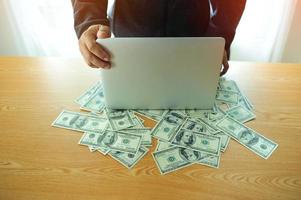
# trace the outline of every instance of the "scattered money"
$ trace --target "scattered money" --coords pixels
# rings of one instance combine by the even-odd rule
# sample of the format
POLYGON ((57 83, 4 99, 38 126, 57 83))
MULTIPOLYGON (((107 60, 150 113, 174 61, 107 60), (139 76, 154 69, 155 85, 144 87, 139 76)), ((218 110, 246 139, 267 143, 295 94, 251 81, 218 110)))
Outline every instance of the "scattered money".
POLYGON ((82 136, 79 142, 80 145, 83 145, 88 146, 90 151, 93 152, 97 150, 103 154, 106 155, 110 150, 111 149, 104 145, 99 142, 100 137, 102 137, 103 133, 87 132, 85 132, 82 136))
POLYGON ((253 130, 249 128, 232 118, 228 116, 227 115, 224 119, 219 122, 218 122, 217 126, 235 140, 249 149, 258 155, 266 159, 268 158, 277 147, 278 145, 274 142, 266 138, 260 134, 253 130))
POLYGON ((194 164, 188 160, 196 160, 195 156, 194 154, 190 155, 184 155, 184 148, 174 147, 172 147, 170 148, 155 152, 153 154, 154 159, 158 167, 161 174, 165 174, 174 171, 188 166, 194 164))
POLYGON ((170 112, 169 110, 155 127, 152 132, 152 136, 158 139, 165 141, 170 141, 176 133, 181 126, 184 121, 186 120, 187 116, 181 112, 177 111, 173 111, 171 110, 170 112))
POLYGON ((102 88, 102 85, 100 81, 97 82, 85 92, 79 97, 74 101, 81 106, 87 102, 88 102, 90 98, 102 88))
POLYGON ((182 147, 190 149, 196 151, 198 151, 214 155, 219 155, 220 153, 221 143, 221 139, 217 136, 198 133, 189 130, 181 129, 180 129, 171 141, 171 144, 182 147))
POLYGON ((107 130, 98 138, 98 143, 113 150, 121 151, 124 152, 131 153, 135 154, 138 150, 141 144, 142 139, 142 135, 137 135, 120 132, 107 130))
POLYGON ((82 113, 63 110, 51 125, 53 126, 83 132, 78 144, 88 147, 90 152, 99 152, 104 155, 108 155, 129 169, 133 168, 149 151, 147 147, 152 147, 152 138, 157 138, 157 145, 152 155, 157 166, 161 174, 166 174, 193 165, 202 165, 214 168, 218 168, 220 164, 220 158, 229 146, 230 139, 235 140, 259 156, 266 159, 270 157, 277 147, 278 144, 260 134, 256 131, 246 126, 245 123, 256 118, 254 111, 254 107, 250 101, 242 92, 235 81, 225 78, 220 78, 214 106, 211 110, 113 110, 105 108, 103 88, 101 82, 97 82, 74 101, 80 105, 80 109, 90 113, 82 113), (158 122, 153 129, 145 127, 144 122, 139 116, 143 116, 158 122))
POLYGON ((160 121, 163 117, 168 111, 169 110, 136 110, 137 113, 142 115, 155 121, 160 121))
POLYGON ((135 126, 135 124, 129 112, 125 110, 111 110, 107 109, 106 114, 109 122, 113 130, 119 130, 135 126))
POLYGON ((105 107, 104 99, 104 95, 102 87, 94 93, 86 102, 81 105, 81 109, 88 111, 92 111, 97 113, 101 113, 105 107))
POLYGON ((240 105, 236 106, 231 108, 227 111, 226 112, 229 116, 238 121, 241 123, 244 123, 249 121, 255 119, 255 113, 254 115, 251 111, 240 105))
POLYGON ((129 169, 130 169, 148 152, 148 149, 142 146, 141 146, 136 154, 128 153, 123 152, 119 151, 112 150, 109 154, 112 158, 116 160, 129 169))
POLYGON ((232 103, 236 104, 238 101, 238 94, 234 92, 223 90, 217 90, 216 100, 225 102, 232 103))
POLYGON ((60 114, 57 119, 53 122, 52 126, 68 129, 69 129, 81 132, 85 132, 89 131, 94 132, 103 132, 108 126, 108 122, 106 118, 97 117, 97 116, 68 111, 64 109, 60 114))

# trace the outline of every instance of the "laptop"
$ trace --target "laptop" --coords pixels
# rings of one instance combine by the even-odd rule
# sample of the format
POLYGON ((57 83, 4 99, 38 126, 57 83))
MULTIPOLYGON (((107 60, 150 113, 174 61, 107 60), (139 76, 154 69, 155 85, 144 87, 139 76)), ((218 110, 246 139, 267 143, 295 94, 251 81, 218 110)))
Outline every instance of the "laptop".
POLYGON ((215 99, 224 50, 225 42, 224 38, 214 37, 207 38, 203 37, 190 37, 178 38, 120 38, 98 39, 97 43, 101 44, 107 51, 111 53, 111 60, 112 66, 110 70, 101 70, 101 78, 103 85, 106 107, 113 109, 212 109, 215 99))

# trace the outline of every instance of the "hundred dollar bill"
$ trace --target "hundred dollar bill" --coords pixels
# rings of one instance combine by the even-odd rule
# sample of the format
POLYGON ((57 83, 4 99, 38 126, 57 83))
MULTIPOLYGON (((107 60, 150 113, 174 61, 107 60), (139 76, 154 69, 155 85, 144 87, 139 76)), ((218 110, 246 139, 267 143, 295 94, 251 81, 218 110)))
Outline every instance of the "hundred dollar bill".
MULTIPOLYGON (((225 90, 235 92, 239 94, 239 96, 238 103, 248 109, 248 110, 252 110, 253 109, 253 105, 251 103, 245 95, 240 89, 236 83, 235 81, 227 79, 220 79, 219 84, 221 90, 225 90)), ((232 105, 236 105, 238 104, 234 104, 228 103, 230 107, 230 108, 234 106, 232 105)))
POLYGON ((94 93, 86 102, 82 104, 81 109, 89 111, 93 111, 99 113, 101 113, 105 107, 104 98, 103 90, 102 87, 94 93))
POLYGON ((119 132, 121 132, 133 134, 137 135, 141 135, 142 137, 141 145, 146 146, 150 146, 152 145, 152 141, 151 130, 148 128, 139 128, 135 129, 131 128, 129 129, 124 129, 119 132))
POLYGON ((191 150, 186 148, 176 147, 171 147, 161 150, 162 151, 153 152, 153 156, 161 174, 165 174, 194 164, 198 164, 205 165, 211 167, 218 168, 219 166, 220 157, 216 155, 211 155, 201 152, 191 150))
POLYGON ((88 146, 88 147, 90 151, 90 152, 94 152, 97 151, 104 155, 107 155, 110 151, 110 149, 106 147, 102 147, 88 146))
POLYGON ((160 121, 163 117, 168 111, 169 110, 155 110, 145 109, 143 110, 135 110, 136 113, 137 111, 137 113, 142 115, 146 117, 156 121, 160 121))
POLYGON ((96 148, 92 146, 88 146, 90 152, 92 152, 96 151, 96 148))
POLYGON ((165 149, 161 151, 157 151, 152 153, 153 156, 159 170, 161 174, 166 174, 177 170, 182 168, 187 167, 193 164, 190 160, 194 159, 195 158, 189 155, 188 156, 183 153, 185 149, 184 148, 174 147, 170 147, 172 148, 165 149))
POLYGON ((191 149, 192 150, 199 151, 214 155, 218 155, 220 154, 221 140, 219 136, 205 134, 193 132, 189 130, 181 129, 180 129, 171 141, 171 144, 185 148, 191 149))
POLYGON ((159 151, 172 147, 173 147, 175 146, 169 143, 170 142, 167 142, 163 141, 159 140, 158 139, 157 144, 155 151, 159 151))
POLYGON ((78 144, 88 146, 90 151, 92 152, 97 150, 105 155, 110 151, 110 150, 111 149, 104 145, 99 142, 99 138, 101 138, 103 134, 104 133, 89 132, 85 132, 82 136, 78 143, 78 144))
POLYGON ((177 111, 172 111, 172 110, 165 114, 165 115, 161 121, 156 125, 152 132, 152 136, 158 139, 165 141, 169 141, 174 136, 177 131, 181 126, 186 119, 186 115, 181 112, 177 111))
POLYGON ((132 115, 132 119, 135 125, 131 128, 137 129, 138 128, 144 128, 143 122, 139 119, 141 118, 139 118, 133 114, 132 115))
POLYGON ((111 148, 109 149, 114 150, 131 153, 135 154, 138 150, 141 144, 142 138, 142 136, 141 135, 137 135, 126 133, 119 132, 106 130, 98 139, 98 143, 105 146, 111 148))
POLYGON ((216 100, 228 103, 232 103, 237 104, 238 102, 238 97, 239 95, 237 93, 224 90, 217 90, 216 100))
POLYGON ((235 140, 247 148, 263 158, 267 159, 273 152, 276 148, 277 148, 278 144, 270 140, 253 130, 249 128, 232 118, 228 116, 227 115, 224 119, 217 123, 217 127, 221 129, 222 130, 235 140))
POLYGON ((202 119, 195 120, 193 119, 187 119, 183 124, 181 128, 182 129, 184 129, 199 133, 203 133, 214 134, 218 132, 219 132, 219 130, 213 126, 206 122, 202 119))
POLYGON ((106 112, 107 117, 112 129, 115 130, 119 130, 135 126, 135 125, 134 121, 133 121, 131 116, 127 110, 113 110, 107 109, 106 112))
POLYGON ((194 163, 204 165, 209 167, 218 168, 219 168, 220 158, 221 157, 217 155, 213 155, 202 152, 193 151, 195 155, 196 153, 198 154, 198 158, 196 162, 194 163))
POLYGON ((227 79, 220 79, 219 84, 220 89, 223 90, 229 91, 231 92, 240 93, 240 91, 235 81, 227 79))
POLYGON ((255 119, 256 116, 250 111, 244 107, 239 105, 234 107, 233 107, 226 112, 229 116, 238 121, 241 123, 244 123, 251 120, 255 119))
MULTIPOLYGON (((247 109, 251 111, 253 109, 253 105, 251 104, 250 103, 247 99, 246 97, 241 95, 240 97, 239 95, 238 101, 238 105, 240 105, 247 109)), ((233 107, 237 105, 235 104, 233 105, 230 106, 233 107)))
POLYGON ((95 93, 102 88, 102 85, 100 81, 97 82, 93 85, 79 97, 75 100, 76 103, 80 105, 82 105, 86 103, 95 93))
POLYGON ((90 115, 74 112, 63 110, 57 118, 52 124, 52 126, 68 129, 83 132, 91 131, 92 132, 100 132, 104 131, 107 127, 108 126, 108 122, 106 118, 102 118, 94 115, 90 115))
POLYGON ((136 154, 131 153, 127 153, 119 151, 116 151, 112 150, 109 154, 112 158, 119 162, 123 165, 129 169, 133 168, 134 165, 138 163, 138 162, 148 151, 148 149, 142 146, 141 146, 136 154))
POLYGON ((212 134, 216 135, 214 136, 219 136, 221 139, 221 150, 223 153, 226 149, 228 145, 230 137, 219 130, 211 126, 205 122, 200 119, 199 121, 195 121, 191 119, 188 119, 183 125, 180 129, 184 129, 199 133, 212 134))
POLYGON ((221 139, 221 151, 224 152, 225 152, 228 146, 230 139, 230 137, 226 134, 222 132, 217 132, 219 133, 215 134, 215 136, 219 136, 221 139))
POLYGON ((189 117, 194 118, 199 118, 203 116, 205 112, 206 113, 213 111, 211 110, 205 110, 191 109, 192 110, 188 109, 190 110, 185 110, 186 113, 189 117))
POLYGON ((216 127, 216 123, 225 116, 224 114, 219 112, 212 111, 209 113, 205 113, 199 118, 195 119, 197 122, 202 124, 206 125, 206 132, 213 134, 220 132, 220 130, 216 127))

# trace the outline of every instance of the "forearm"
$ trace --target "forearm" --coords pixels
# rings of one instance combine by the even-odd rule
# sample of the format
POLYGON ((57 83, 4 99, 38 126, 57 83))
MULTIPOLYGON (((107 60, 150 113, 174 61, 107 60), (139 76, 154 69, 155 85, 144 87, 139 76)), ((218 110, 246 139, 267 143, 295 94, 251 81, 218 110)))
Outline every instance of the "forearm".
POLYGON ((107 18, 107 0, 71 0, 74 12, 74 26, 76 33, 78 37, 79 38, 86 29, 90 26, 96 24, 100 24, 109 26, 109 21, 107 18))

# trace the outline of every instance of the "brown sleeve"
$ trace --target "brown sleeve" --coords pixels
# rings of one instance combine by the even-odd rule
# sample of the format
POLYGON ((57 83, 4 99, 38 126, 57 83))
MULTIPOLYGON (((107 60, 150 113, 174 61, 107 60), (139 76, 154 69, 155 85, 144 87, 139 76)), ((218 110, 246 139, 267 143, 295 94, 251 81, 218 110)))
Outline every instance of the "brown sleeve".
POLYGON ((78 38, 80 38, 81 34, 90 26, 94 24, 101 24, 109 26, 109 21, 107 17, 107 4, 108 4, 107 0, 71 0, 73 8, 74 14, 74 27, 78 38))
POLYGON ((214 14, 210 21, 206 34, 206 36, 210 36, 212 37, 216 36, 225 38, 226 42, 226 44, 225 48, 227 51, 229 57, 230 51, 230 47, 235 35, 236 29, 237 27, 244 10, 246 2, 246 0, 210 0, 214 14))

